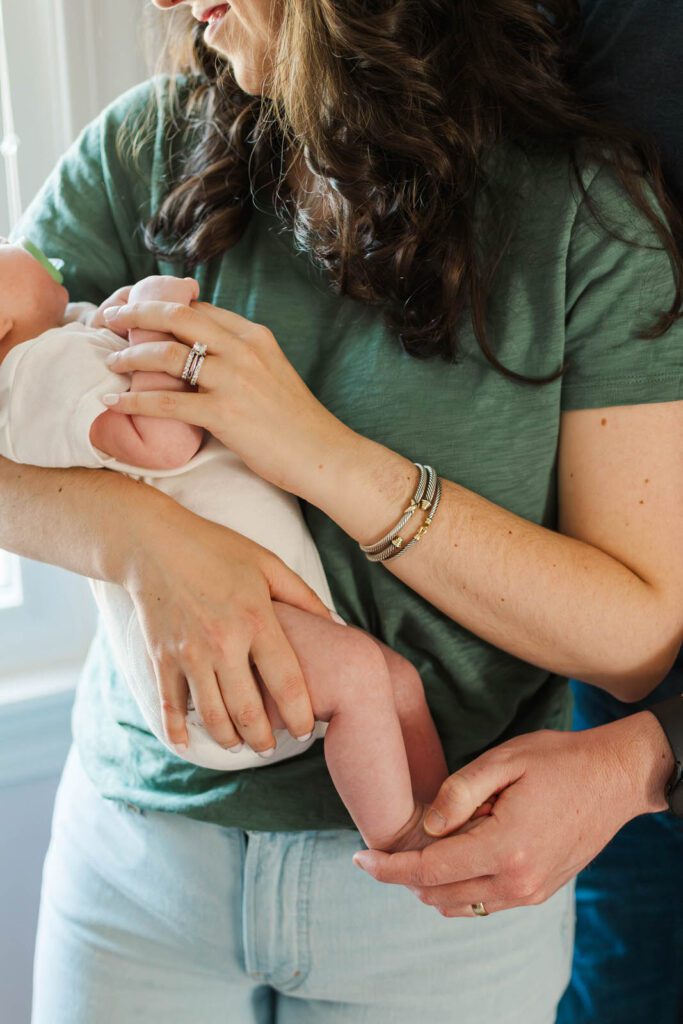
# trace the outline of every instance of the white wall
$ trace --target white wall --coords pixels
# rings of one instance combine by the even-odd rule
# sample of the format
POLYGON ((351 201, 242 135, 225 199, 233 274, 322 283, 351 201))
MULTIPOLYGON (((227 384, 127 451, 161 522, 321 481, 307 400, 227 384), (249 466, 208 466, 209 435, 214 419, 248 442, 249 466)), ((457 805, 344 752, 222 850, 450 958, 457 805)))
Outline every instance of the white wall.
MULTIPOLYGON (((19 159, 23 204, 26 206, 58 159, 83 126, 113 98, 147 76, 141 41, 142 14, 149 0, 3 0, 16 131, 21 141, 19 159)), ((8 221, 4 168, 0 167, 0 234, 8 234, 8 221)))
MULTIPOLYGON (((113 98, 147 76, 140 43, 141 12, 149 0, 2 0, 9 45, 9 59, 16 130, 21 140, 19 160, 23 206, 27 205, 61 154, 85 123, 113 98)), ((72 697, 69 671, 64 670, 64 679, 55 671, 51 680, 34 672, 30 687, 19 677, 12 686, 0 680, 0 1017, 2 1024, 29 1024, 32 957, 42 864, 49 837, 51 809, 58 777, 69 742, 69 716, 72 697)), ((86 583, 52 569, 43 576, 45 590, 61 587, 64 600, 70 594, 73 638, 82 634, 86 583)), ((9 231, 4 168, 0 165, 0 235, 9 231)), ((50 623, 45 623, 44 637, 49 635, 50 623)), ((4 666, 0 649, 0 677, 4 666)))

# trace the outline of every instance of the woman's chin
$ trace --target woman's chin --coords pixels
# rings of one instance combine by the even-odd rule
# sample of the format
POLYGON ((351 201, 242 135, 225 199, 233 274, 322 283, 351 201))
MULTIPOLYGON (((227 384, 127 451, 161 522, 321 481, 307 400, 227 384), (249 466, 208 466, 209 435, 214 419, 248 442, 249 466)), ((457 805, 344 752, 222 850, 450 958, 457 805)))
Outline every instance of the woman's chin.
POLYGON ((222 58, 228 61, 234 79, 241 90, 248 95, 258 96, 263 94, 263 74, 257 72, 252 68, 248 67, 240 58, 235 56, 228 52, 220 50, 217 46, 212 47, 220 54, 222 58))
POLYGON ((240 89, 248 95, 258 96, 263 94, 263 78, 248 69, 243 68, 238 65, 233 63, 232 65, 233 75, 240 89))

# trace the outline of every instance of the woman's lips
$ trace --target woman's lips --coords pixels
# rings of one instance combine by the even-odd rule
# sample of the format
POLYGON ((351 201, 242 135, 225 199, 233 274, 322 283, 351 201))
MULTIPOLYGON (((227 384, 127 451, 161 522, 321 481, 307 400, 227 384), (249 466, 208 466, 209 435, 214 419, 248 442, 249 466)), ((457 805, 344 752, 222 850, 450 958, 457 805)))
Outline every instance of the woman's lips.
POLYGON ((205 10, 197 20, 211 24, 212 24, 224 16, 230 8, 230 4, 224 2, 223 4, 215 5, 205 10))

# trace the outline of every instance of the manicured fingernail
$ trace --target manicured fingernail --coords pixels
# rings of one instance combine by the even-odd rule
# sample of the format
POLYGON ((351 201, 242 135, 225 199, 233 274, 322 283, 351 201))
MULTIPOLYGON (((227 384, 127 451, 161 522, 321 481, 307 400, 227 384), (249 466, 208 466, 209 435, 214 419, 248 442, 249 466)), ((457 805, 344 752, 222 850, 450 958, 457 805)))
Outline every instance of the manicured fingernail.
POLYGON ((113 406, 118 404, 120 395, 116 394, 105 394, 102 399, 103 404, 107 406, 113 406))
POLYGON ((362 851, 360 851, 353 855, 353 863, 361 869, 366 870, 369 865, 369 858, 367 854, 362 851))
POLYGON ((111 320, 115 319, 119 312, 122 307, 118 306, 109 307, 103 311, 103 316, 105 320, 111 320))
POLYGON ((433 835, 439 834, 444 831, 446 825, 446 821, 440 813, 433 809, 429 811, 424 820, 424 830, 433 835))
POLYGON ((275 751, 275 745, 273 747, 257 752, 260 757, 264 758, 268 758, 272 757, 275 751))
POLYGON ((175 745, 176 750, 182 754, 184 754, 188 749, 188 744, 184 743, 179 743, 175 745))
POLYGON ((244 744, 245 743, 241 742, 237 744, 226 748, 230 753, 237 754, 244 748, 244 744))
POLYGON ((297 740, 302 743, 307 741, 312 735, 312 730, 307 733, 296 737, 297 740))
POLYGON ((107 365, 111 365, 115 363, 119 356, 119 352, 114 352, 107 356, 105 362, 107 365))

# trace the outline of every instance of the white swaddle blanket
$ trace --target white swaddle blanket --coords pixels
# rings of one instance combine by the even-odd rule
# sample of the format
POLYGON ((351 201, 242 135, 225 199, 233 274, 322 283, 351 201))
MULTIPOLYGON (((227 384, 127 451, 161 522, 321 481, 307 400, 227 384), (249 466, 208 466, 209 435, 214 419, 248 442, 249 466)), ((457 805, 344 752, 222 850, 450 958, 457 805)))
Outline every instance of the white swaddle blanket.
MULTIPOLYGON (((19 463, 45 467, 106 467, 153 485, 196 514, 223 525, 270 549, 310 585, 332 611, 333 603, 320 558, 295 497, 259 478, 236 456, 212 437, 184 468, 154 471, 120 463, 94 447, 88 439, 92 423, 104 410, 102 395, 128 390, 130 377, 111 372, 104 361, 110 352, 127 346, 127 342, 107 329, 94 329, 81 322, 72 322, 13 348, 0 367, 0 454, 19 463)), ((155 674, 132 601, 124 588, 116 584, 90 580, 120 670, 128 684, 152 733, 179 757, 198 765, 223 771, 262 766, 300 754, 326 732, 326 723, 317 722, 311 738, 302 744, 284 730, 275 730, 276 751, 266 762, 246 745, 237 755, 224 750, 207 732, 193 708, 187 715, 189 747, 181 756, 165 738, 155 674)), ((92 310, 81 305, 79 315, 85 318, 92 310)))

